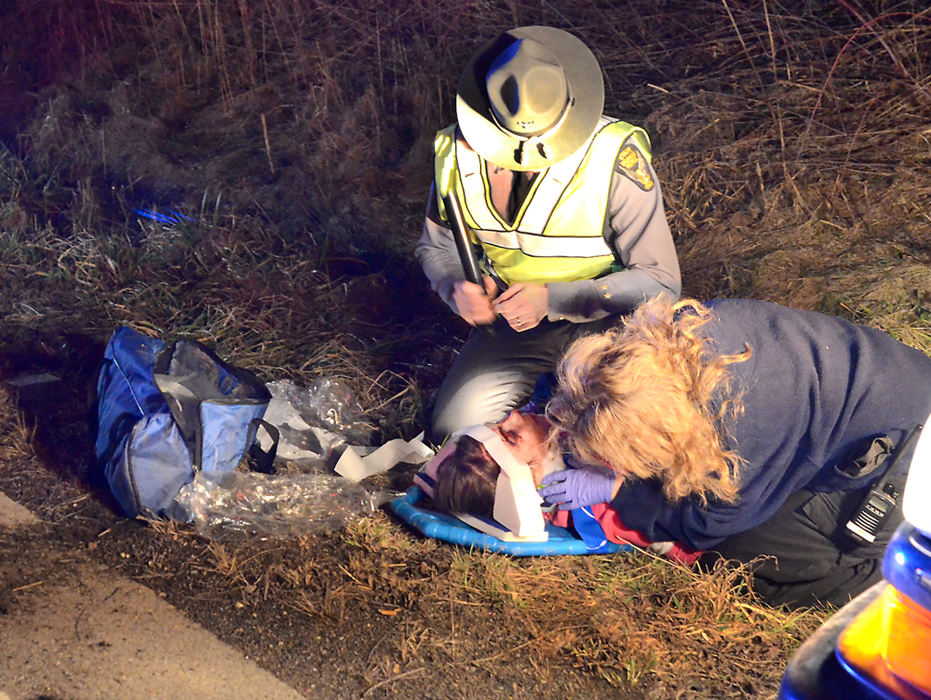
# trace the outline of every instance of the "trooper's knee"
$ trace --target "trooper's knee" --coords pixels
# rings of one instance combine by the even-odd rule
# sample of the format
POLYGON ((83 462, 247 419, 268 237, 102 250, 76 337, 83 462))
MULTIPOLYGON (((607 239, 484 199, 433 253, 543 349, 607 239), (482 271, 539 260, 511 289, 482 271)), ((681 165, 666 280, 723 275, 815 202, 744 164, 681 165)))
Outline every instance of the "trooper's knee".
POLYGON ((440 444, 453 432, 474 425, 501 420, 513 406, 514 401, 511 397, 499 394, 496 396, 465 387, 447 401, 438 402, 433 410, 428 437, 435 444, 440 444))
POLYGON ((430 424, 428 437, 433 444, 439 445, 451 434, 466 427, 498 420, 498 416, 485 417, 483 413, 474 411, 450 409, 448 405, 439 410, 435 409, 430 424))

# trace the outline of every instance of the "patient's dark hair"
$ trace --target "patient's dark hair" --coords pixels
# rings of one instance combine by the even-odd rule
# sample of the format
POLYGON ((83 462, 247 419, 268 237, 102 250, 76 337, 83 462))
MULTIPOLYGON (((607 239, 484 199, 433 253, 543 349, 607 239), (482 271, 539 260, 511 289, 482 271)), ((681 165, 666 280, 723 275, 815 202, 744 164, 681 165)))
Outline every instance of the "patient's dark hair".
POLYGON ((450 513, 462 513, 492 518, 496 486, 500 468, 480 442, 465 434, 457 439, 455 450, 437 467, 433 499, 436 509, 450 513))

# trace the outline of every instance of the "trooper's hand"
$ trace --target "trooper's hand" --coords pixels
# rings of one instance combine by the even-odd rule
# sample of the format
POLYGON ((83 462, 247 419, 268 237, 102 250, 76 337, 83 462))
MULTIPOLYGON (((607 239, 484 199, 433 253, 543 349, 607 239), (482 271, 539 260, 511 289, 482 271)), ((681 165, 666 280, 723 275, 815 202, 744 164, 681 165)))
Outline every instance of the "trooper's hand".
POLYGON ((495 319, 496 314, 492 303, 497 290, 494 280, 486 274, 483 279, 485 289, 476 284, 463 280, 456 282, 453 289, 453 301, 460 316, 471 325, 486 325, 492 323, 495 319))
POLYGON ((505 318, 513 329, 519 332, 527 331, 537 326, 548 313, 548 291, 546 285, 527 283, 515 283, 499 295, 494 304, 494 309, 505 318))
POLYGON ((557 505, 559 510, 572 510, 596 504, 609 502, 617 492, 623 477, 605 470, 598 470, 591 468, 577 468, 555 472, 543 477, 539 494, 549 505, 557 505))

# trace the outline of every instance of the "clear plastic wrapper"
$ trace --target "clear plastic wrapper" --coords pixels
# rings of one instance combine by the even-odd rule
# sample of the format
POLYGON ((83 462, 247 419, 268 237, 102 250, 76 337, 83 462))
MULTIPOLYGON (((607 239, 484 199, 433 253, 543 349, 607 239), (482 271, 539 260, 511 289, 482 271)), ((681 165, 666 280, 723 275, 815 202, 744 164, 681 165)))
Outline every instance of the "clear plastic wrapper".
MULTIPOLYGON (((272 396, 264 418, 279 430, 277 460, 305 471, 331 471, 348 444, 361 444, 371 439, 372 427, 359 419, 361 412, 349 390, 336 381, 323 378, 316 380, 310 388, 301 387, 288 380, 277 380, 266 385, 272 396)), ((263 449, 268 450, 271 445, 260 434, 259 439, 263 449)))
POLYGON ((387 491, 370 491, 361 485, 334 474, 265 474, 238 471, 217 482, 200 473, 174 499, 186 512, 200 534, 213 539, 222 538, 225 534, 236 533, 284 538, 340 529, 350 520, 367 516, 399 494, 387 491))
MULTIPOLYGON (((372 436, 372 427, 362 419, 363 413, 351 390, 338 380, 326 378, 318 378, 307 388, 301 387, 288 380, 279 380, 266 384, 272 397, 290 407, 288 427, 307 434, 307 427, 319 428, 323 431, 315 431, 319 441, 321 435, 330 435, 333 439, 355 444, 366 444, 372 436)), ((333 448, 323 438, 321 446, 324 450, 333 448)))
MULTIPOLYGON (((216 540, 235 533, 284 538, 340 529, 350 520, 364 517, 400 494, 389 490, 372 490, 354 480, 333 472, 342 455, 351 450, 358 460, 376 449, 366 444, 373 433, 371 426, 362 420, 362 412, 349 389, 336 380, 320 378, 308 388, 301 387, 286 379, 267 383, 272 398, 263 417, 279 431, 276 461, 278 468, 274 474, 238 470, 218 481, 200 472, 175 498, 175 502, 202 535, 216 540)), ((261 430, 257 438, 265 451, 271 447, 271 438, 261 430)))

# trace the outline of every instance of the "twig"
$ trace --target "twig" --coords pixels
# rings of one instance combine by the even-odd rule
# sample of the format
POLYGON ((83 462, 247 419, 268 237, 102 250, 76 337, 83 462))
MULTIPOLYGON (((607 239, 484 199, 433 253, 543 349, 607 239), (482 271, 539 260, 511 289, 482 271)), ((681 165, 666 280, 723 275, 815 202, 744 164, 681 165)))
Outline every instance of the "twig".
MULTIPOLYGON (((874 31, 874 34, 894 63, 906 78, 913 79, 905 67, 894 53, 885 40, 882 35, 874 31)), ((836 0, 852 14, 865 27, 872 23, 867 22, 856 9, 844 0, 836 0)))
POLYGON ((393 683, 398 680, 409 677, 428 670, 427 667, 418 667, 379 682, 371 686, 362 693, 361 697, 366 697, 371 692, 376 689, 393 683))
POLYGON ((370 414, 376 412, 385 406, 395 401, 407 393, 412 388, 410 384, 391 397, 383 401, 373 408, 364 411, 365 414, 370 414))
POLYGON ((722 0, 722 3, 725 9, 748 61, 755 78, 761 88, 763 88, 763 83, 757 71, 752 58, 734 17, 727 3, 727 0, 722 0))
POLYGON ((773 78, 774 82, 778 80, 778 70, 776 60, 776 51, 767 3, 764 0, 763 4, 767 30, 770 45, 772 61, 773 78))
MULTIPOLYGON (((807 138, 815 115, 820 107, 824 93, 838 66, 841 58, 859 34, 881 20, 887 18, 904 15, 916 19, 921 18, 926 19, 921 15, 910 13, 891 13, 878 16, 862 24, 849 38, 835 58, 829 70, 808 120, 804 137, 807 138)), ((902 69, 906 77, 914 81, 916 88, 927 96, 927 91, 905 71, 894 55, 890 53, 894 63, 902 69)), ((880 38, 881 43, 885 46, 885 42, 880 38)))
POLYGON ((518 650, 528 646, 540 640, 536 639, 532 639, 509 649, 481 658, 464 660, 456 663, 455 665, 464 665, 468 664, 475 665, 489 661, 491 661, 505 655, 511 655, 518 650))
POLYGON ((275 170, 270 148, 270 143, 266 116, 263 112, 260 117, 263 131, 266 153, 271 173, 274 174, 275 170))
POLYGON ((11 592, 17 592, 29 589, 38 586, 43 585, 44 581, 39 581, 35 582, 21 586, 11 589, 11 592))
MULTIPOLYGON (((506 650, 484 657, 453 662, 451 666, 476 665, 494 660, 506 655, 511 655, 515 652, 534 643, 538 639, 533 639, 506 650)), ((363 692, 361 697, 366 697, 371 691, 424 671, 428 670, 427 667, 418 667, 379 682, 371 686, 363 692)))

